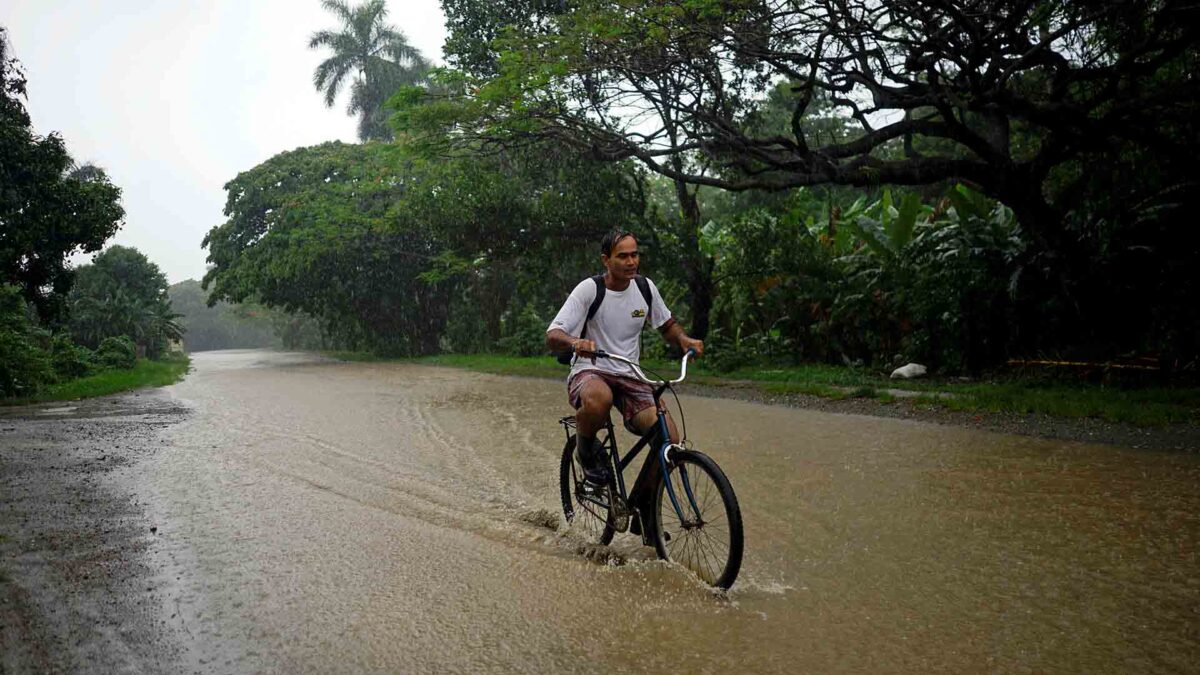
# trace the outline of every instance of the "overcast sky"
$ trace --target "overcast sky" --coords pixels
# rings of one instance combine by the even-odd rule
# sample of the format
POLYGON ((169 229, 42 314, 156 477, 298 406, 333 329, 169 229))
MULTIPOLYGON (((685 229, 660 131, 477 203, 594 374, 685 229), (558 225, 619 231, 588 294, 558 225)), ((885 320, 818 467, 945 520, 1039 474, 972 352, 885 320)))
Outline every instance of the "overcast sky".
MULTIPOLYGON (((123 191, 126 225, 109 243, 135 246, 161 267, 171 283, 204 275, 205 251, 199 246, 207 230, 223 221, 224 183, 279 152, 332 140, 356 142, 356 120, 345 114, 346 95, 330 110, 312 84, 312 72, 325 54, 306 48, 312 31, 339 27, 333 16, 321 8, 319 0, 3 0, 0 4, 0 24, 8 28, 12 55, 21 60, 28 83, 28 106, 37 134, 60 133, 76 161, 100 164, 123 191)), ((389 0, 389 21, 429 58, 439 61, 445 35, 444 20, 437 0, 389 0)))

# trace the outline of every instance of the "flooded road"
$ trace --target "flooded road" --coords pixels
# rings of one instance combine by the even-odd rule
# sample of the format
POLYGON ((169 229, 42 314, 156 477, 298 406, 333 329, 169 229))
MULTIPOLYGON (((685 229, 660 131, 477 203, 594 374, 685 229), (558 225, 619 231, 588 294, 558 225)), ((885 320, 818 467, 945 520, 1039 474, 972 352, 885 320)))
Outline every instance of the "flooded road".
POLYGON ((173 585, 169 619, 185 632, 193 665, 216 672, 475 671, 886 672, 938 671, 1183 672, 1200 663, 1200 456, 1047 441, 878 418, 823 413, 728 400, 683 397, 690 438, 723 466, 739 495, 746 527, 746 554, 741 576, 728 597, 716 596, 627 535, 618 535, 611 551, 581 553, 576 536, 544 526, 559 518, 557 467, 564 436, 555 419, 567 413, 563 384, 401 364, 332 363, 296 353, 216 352, 193 355, 194 373, 167 392, 193 413, 163 432, 162 450, 140 464, 136 480, 160 528, 156 563, 173 585))

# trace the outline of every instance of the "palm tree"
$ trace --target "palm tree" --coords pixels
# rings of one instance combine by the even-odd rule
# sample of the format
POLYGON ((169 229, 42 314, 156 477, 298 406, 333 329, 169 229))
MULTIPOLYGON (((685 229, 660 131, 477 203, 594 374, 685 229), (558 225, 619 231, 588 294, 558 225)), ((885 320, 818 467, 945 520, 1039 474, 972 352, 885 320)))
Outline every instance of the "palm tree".
POLYGON ((430 66, 417 49, 409 44, 402 33, 384 22, 387 12, 384 0, 370 0, 356 7, 351 7, 341 0, 324 0, 321 5, 341 19, 342 25, 339 31, 324 30, 314 33, 310 39, 309 48, 329 47, 334 53, 316 68, 313 79, 314 86, 323 93, 326 106, 331 108, 346 81, 353 75, 348 114, 360 116, 358 134, 360 140, 390 140, 392 136, 383 104, 399 87, 419 83, 430 66))
POLYGON ((151 356, 157 356, 173 342, 182 342, 186 330, 179 320, 183 315, 173 311, 169 302, 160 302, 150 308, 148 326, 148 331, 150 338, 147 342, 148 352, 151 356))

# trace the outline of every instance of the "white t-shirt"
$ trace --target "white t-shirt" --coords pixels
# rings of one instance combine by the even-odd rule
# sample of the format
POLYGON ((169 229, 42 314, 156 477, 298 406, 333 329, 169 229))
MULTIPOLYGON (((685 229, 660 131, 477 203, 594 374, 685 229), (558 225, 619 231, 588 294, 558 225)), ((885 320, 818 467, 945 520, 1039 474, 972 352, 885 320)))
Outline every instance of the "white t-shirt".
MULTIPOLYGON (((625 291, 615 291, 606 287, 605 295, 596 313, 588 325, 586 338, 595 341, 599 349, 626 357, 636 363, 640 358, 640 335, 646 320, 646 311, 650 312, 649 323, 656 329, 667 323, 672 316, 654 283, 647 278, 653 307, 649 309, 636 283, 632 279, 625 291)), ((580 336, 589 309, 596 296, 596 283, 588 277, 576 286, 547 329, 560 329, 572 336, 580 336)), ((569 377, 583 370, 596 369, 620 375, 633 376, 632 369, 626 364, 608 359, 599 359, 593 364, 591 359, 577 357, 573 362, 569 377)))

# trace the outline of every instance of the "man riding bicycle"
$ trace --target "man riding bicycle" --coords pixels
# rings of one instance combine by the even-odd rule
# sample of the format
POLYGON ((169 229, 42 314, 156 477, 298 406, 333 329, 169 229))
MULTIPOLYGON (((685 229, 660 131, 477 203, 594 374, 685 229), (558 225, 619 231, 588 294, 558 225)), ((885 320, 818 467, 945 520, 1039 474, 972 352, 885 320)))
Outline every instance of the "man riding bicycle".
MULTIPOLYGON (((619 355, 638 363, 640 355, 640 334, 646 321, 659 330, 666 342, 675 344, 682 350, 694 349, 698 356, 703 353, 703 342, 689 337, 671 314, 654 283, 638 274, 640 258, 636 237, 626 230, 613 230, 601 240, 601 261, 606 270, 603 275, 583 280, 576 286, 547 329, 546 344, 553 353, 575 353, 568 379, 568 400, 576 410, 577 450, 587 481, 597 485, 606 485, 611 478, 603 449, 596 441, 596 435, 604 427, 613 403, 618 405, 628 428, 644 434, 656 423, 657 417, 651 387, 633 377, 630 366, 616 361, 593 358, 597 350, 619 355)), ((667 419, 671 442, 679 441, 675 424, 668 412, 667 419)))

